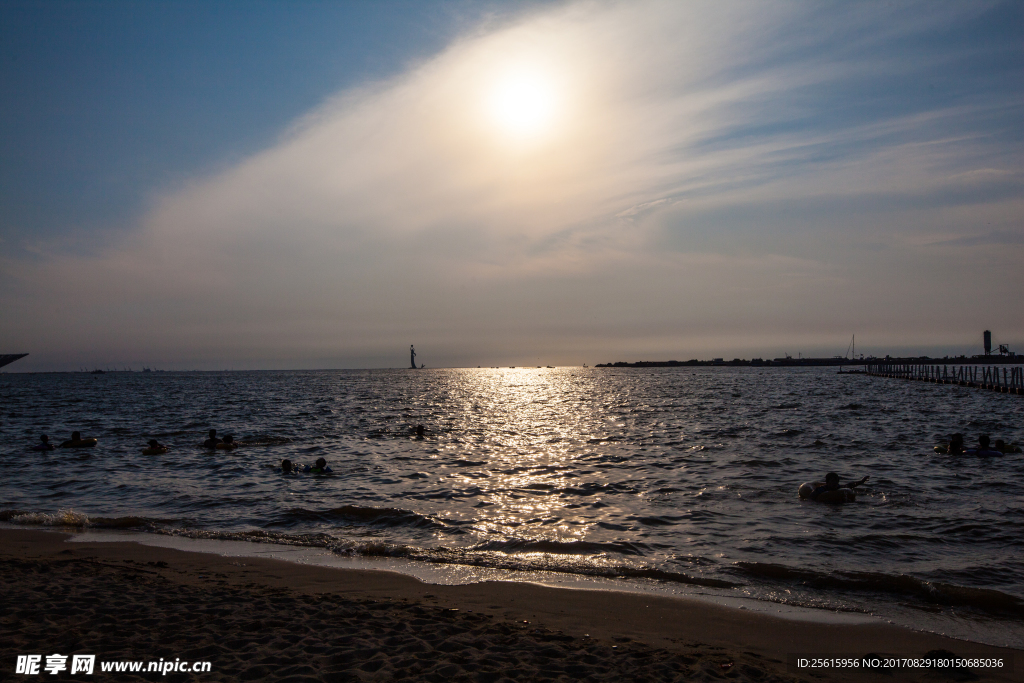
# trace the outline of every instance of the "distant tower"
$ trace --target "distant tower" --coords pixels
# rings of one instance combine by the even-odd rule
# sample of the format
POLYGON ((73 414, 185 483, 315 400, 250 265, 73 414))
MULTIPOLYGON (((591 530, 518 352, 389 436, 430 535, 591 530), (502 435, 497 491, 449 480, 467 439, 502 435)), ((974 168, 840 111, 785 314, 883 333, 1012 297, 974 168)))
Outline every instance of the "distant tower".
POLYGON ((987 330, 984 333, 984 354, 987 356, 991 354, 991 332, 987 330))
POLYGON ((415 362, 416 354, 415 350, 413 345, 410 345, 411 368, 412 369, 417 369, 417 366, 415 362))

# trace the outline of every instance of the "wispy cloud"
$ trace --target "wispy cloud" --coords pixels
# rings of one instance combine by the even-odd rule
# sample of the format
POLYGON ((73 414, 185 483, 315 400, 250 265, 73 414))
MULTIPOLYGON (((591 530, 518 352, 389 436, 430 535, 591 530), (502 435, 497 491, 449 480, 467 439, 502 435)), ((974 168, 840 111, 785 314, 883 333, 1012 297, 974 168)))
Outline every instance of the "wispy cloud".
POLYGON ((935 241, 928 243, 932 246, 973 247, 978 246, 1001 245, 1024 245, 1024 229, 1019 232, 995 231, 983 234, 967 236, 935 241))

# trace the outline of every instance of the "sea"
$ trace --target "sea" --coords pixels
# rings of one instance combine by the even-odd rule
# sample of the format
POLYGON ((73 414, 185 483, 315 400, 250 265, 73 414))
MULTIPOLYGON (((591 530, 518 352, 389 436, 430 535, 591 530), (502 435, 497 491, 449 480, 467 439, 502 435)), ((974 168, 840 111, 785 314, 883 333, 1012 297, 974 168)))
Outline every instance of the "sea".
POLYGON ((685 367, 681 368, 532 368, 0 374, 0 520, 5 526, 63 528, 302 547, 383 566, 463 568, 463 576, 595 581, 628 589, 816 609, 823 614, 852 614, 990 644, 1024 648, 1024 455, 989 458, 938 455, 932 448, 955 432, 1024 444, 1024 398, 976 389, 836 372, 835 368, 685 367), (870 477, 851 504, 824 504, 798 499, 799 484, 822 479, 831 470, 847 481, 870 477), (43 432, 58 444, 76 430, 99 441, 95 448, 38 452, 30 450, 43 432), (244 444, 231 452, 199 447, 211 427, 244 444), (322 456, 334 473, 281 475, 281 460, 309 466, 322 456), (142 454, 151 437, 170 447, 166 455, 142 454))

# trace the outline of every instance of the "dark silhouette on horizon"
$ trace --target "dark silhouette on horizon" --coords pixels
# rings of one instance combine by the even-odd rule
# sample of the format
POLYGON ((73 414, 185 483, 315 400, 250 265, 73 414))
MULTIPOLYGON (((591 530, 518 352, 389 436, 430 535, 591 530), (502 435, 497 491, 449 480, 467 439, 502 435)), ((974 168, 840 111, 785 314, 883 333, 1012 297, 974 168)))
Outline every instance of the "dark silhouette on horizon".
POLYGON ((0 367, 4 366, 13 362, 30 354, 26 353, 22 354, 0 354, 0 367))

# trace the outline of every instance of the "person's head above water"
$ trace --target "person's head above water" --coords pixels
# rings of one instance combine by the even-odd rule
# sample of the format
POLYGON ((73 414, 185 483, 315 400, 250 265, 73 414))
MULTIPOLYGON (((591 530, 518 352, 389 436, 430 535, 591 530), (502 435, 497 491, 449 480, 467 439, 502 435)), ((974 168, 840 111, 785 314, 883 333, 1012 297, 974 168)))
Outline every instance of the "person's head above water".
POLYGON ((962 454, 964 450, 964 435, 960 433, 955 433, 951 435, 947 450, 948 454, 962 454))
POLYGON ((211 438, 215 438, 216 436, 217 430, 215 429, 210 429, 207 435, 211 438))
POLYGON ((828 472, 825 477, 825 482, 826 486, 838 486, 840 479, 838 474, 834 472, 828 472))
POLYGON ((44 434, 42 435, 41 435, 40 439, 42 443, 48 443, 48 435, 44 434))
POLYGON ((315 465, 319 468, 323 468, 327 466, 326 460, 322 457, 321 457, 316 460, 315 465))
POLYGON ((984 434, 979 436, 979 444, 982 450, 988 450, 990 443, 990 437, 984 434))
POLYGON ((155 439, 151 439, 147 442, 150 446, 155 447, 159 446, 159 441, 155 439))
POLYGON ((229 444, 233 442, 233 435, 229 434, 225 434, 223 438, 223 442, 229 444))
POLYGON ((79 431, 73 431, 71 436, 71 440, 76 441, 81 440, 81 436, 79 431))
POLYGON ((292 462, 288 459, 284 459, 281 463, 281 467, 282 473, 290 473, 292 470, 292 462))

